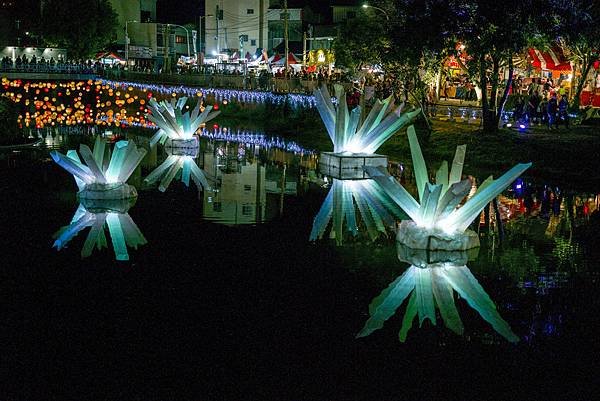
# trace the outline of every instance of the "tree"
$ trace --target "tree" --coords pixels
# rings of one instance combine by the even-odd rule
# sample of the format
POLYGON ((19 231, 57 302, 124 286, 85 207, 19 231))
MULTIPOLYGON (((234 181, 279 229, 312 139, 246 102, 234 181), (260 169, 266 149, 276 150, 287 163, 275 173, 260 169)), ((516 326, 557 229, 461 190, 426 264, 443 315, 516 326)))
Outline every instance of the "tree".
POLYGON ((456 25, 453 30, 456 34, 456 40, 465 45, 467 53, 471 58, 467 66, 471 76, 476 77, 482 92, 481 100, 482 106, 483 128, 485 132, 494 132, 498 130, 500 120, 512 83, 514 67, 513 62, 513 56, 526 48, 531 39, 535 38, 543 24, 547 2, 539 0, 457 0, 454 5, 453 9, 456 25), (503 66, 508 70, 506 82, 500 82, 500 71, 503 66), (491 86, 489 96, 487 90, 488 82, 491 86), (530 11, 541 10, 537 14, 530 11), (500 97, 498 90, 503 89, 500 97))
POLYGON ((560 42, 565 53, 575 64, 574 78, 579 74, 579 78, 577 82, 577 87, 573 101, 573 109, 579 109, 580 96, 585 83, 585 80, 595 61, 600 60, 600 30, 597 25, 600 21, 600 3, 596 0, 573 0, 569 1, 557 0, 553 0, 553 4, 556 11, 556 18, 557 24, 561 29, 557 33, 560 38, 560 42))
POLYGON ((337 37, 333 43, 333 48, 337 65, 346 67, 352 70, 357 70, 365 64, 369 65, 380 64, 382 60, 381 56, 389 46, 389 40, 387 31, 388 27, 380 22, 381 20, 372 15, 361 12, 359 12, 356 18, 350 19, 341 25, 337 37))
POLYGON ((111 42, 115 35, 117 24, 117 16, 108 0, 46 0, 41 23, 42 34, 48 46, 67 48, 70 58, 83 58, 90 57, 111 42))
POLYGON ((22 132, 18 127, 17 121, 19 113, 16 104, 8 98, 0 95, 0 144, 16 144, 22 137, 22 132))

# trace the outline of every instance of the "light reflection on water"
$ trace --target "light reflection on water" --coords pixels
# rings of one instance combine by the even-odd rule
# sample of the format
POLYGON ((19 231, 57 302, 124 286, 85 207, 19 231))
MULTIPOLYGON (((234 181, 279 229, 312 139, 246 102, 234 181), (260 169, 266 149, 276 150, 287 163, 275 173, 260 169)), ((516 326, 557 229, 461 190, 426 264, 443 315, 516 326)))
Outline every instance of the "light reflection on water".
MULTIPOLYGON (((365 262, 374 276, 380 274, 382 268, 403 269, 397 259, 380 259, 372 253, 395 248, 394 223, 402 218, 379 195, 355 188, 362 186, 358 182, 348 185, 318 174, 318 155, 290 147, 288 142, 246 132, 221 132, 217 139, 201 139, 201 149, 194 161, 205 171, 211 188, 196 193, 202 220, 228 226, 254 225, 276 221, 285 217, 289 201, 302 202, 312 199, 322 202, 328 221, 315 220, 318 210, 311 216, 306 216, 306 225, 317 224, 316 230, 322 238, 314 246, 327 248, 336 247, 335 252, 347 255, 348 269, 355 269, 365 262), (331 197, 331 205, 327 205, 328 193, 331 197)), ((523 179, 518 181, 499 198, 499 216, 490 208, 474 226, 482 238, 482 247, 478 258, 468 263, 468 268, 480 282, 481 286, 495 303, 501 316, 509 322, 514 332, 525 342, 532 342, 539 338, 560 335, 566 312, 547 306, 546 300, 553 299, 557 291, 567 288, 582 277, 596 277, 598 250, 594 241, 599 205, 599 194, 568 191, 523 179), (511 297, 497 297, 496 280, 508 280, 508 286, 518 292, 511 297), (531 296, 538 300, 531 306, 522 300, 531 296)), ((79 142, 92 142, 91 132, 74 129, 44 133, 41 145, 32 149, 0 154, 0 167, 9 169, 30 164, 32 160, 46 159, 48 150, 76 148, 79 142)), ((140 197, 153 198, 156 188, 142 186, 142 179, 165 159, 166 153, 161 148, 150 151, 132 178, 133 184, 140 189, 140 197)), ((148 147, 148 136, 124 131, 107 133, 114 141, 121 137, 135 141, 138 146, 148 147)), ((154 246, 151 242, 138 250, 130 251, 132 260, 147 247, 154 246)), ((406 176, 400 176, 410 189, 410 171, 405 169, 406 176)), ((390 283, 376 278, 380 291, 390 283)), ((297 239, 302 243, 309 242, 307 237, 297 239)), ((491 337, 486 331, 480 339, 491 337)), ((385 325, 384 330, 398 331, 385 325)), ((78 252, 75 246, 69 252, 78 252)))

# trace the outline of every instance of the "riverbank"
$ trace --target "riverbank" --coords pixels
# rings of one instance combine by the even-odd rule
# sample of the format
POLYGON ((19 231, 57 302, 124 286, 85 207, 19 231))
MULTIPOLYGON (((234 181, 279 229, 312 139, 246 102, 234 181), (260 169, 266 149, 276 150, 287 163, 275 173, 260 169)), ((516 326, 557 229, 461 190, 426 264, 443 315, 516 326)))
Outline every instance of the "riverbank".
MULTIPOLYGON (((462 123, 443 121, 433 121, 430 132, 423 121, 415 124, 425 159, 432 175, 444 159, 451 163, 457 145, 466 144, 467 148, 464 172, 482 180, 491 175, 497 177, 517 163, 532 162, 534 166, 525 174, 530 178, 565 189, 574 188, 592 190, 600 185, 600 173, 597 166, 600 155, 600 131, 597 127, 587 126, 575 126, 569 129, 548 130, 544 127, 535 127, 523 132, 507 129, 501 129, 495 134, 482 133, 480 127, 462 123)), ((295 141, 304 147, 325 151, 332 149, 332 145, 321 121, 309 112, 303 117, 286 123, 284 119, 278 118, 262 120, 253 120, 257 128, 264 130, 268 134, 281 136, 295 141)), ((388 155, 392 162, 398 162, 410 167, 412 164, 408 142, 404 130, 394 136, 379 149, 378 153, 388 155)))

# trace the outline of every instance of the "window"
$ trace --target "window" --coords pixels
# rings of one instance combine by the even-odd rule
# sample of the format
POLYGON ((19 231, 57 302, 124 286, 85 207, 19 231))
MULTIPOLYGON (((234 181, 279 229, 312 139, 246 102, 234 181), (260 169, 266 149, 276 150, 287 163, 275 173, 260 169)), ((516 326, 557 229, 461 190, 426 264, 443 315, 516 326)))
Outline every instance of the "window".
POLYGON ((252 46, 256 46, 256 39, 251 39, 250 43, 251 45, 252 46))
POLYGON ((251 191, 251 185, 244 185, 244 191, 251 191))
POLYGON ((247 14, 254 14, 254 9, 247 9, 247 14))
POLYGON ((247 204, 243 204, 245 205, 242 205, 242 215, 247 216, 252 216, 253 214, 253 209, 252 205, 247 204))
POLYGON ((185 36, 177 35, 176 34, 175 41, 178 44, 186 44, 187 42, 187 38, 185 36))

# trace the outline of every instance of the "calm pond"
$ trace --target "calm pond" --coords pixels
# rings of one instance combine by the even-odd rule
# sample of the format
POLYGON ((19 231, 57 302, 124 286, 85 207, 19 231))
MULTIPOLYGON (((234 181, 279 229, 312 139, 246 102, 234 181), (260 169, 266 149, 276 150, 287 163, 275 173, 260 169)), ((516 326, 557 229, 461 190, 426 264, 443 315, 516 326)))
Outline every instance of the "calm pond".
MULTIPOLYGON (((167 157, 161 146, 148 154, 130 180, 140 193, 135 203, 116 207, 128 243, 119 261, 108 229, 103 229, 103 248, 85 242, 91 227, 65 228, 86 213, 94 220, 107 214, 80 208, 74 179, 49 158, 49 149, 66 150, 93 143, 93 135, 64 131, 45 135, 37 148, 0 152, 0 238, 2 242, 1 276, 0 399, 146 399, 412 399, 453 398, 582 399, 596 390, 600 326, 598 213, 600 190, 589 194, 521 177, 499 199, 500 227, 493 209, 472 227, 480 234, 481 249, 440 266, 430 255, 410 255, 396 244, 393 226, 404 216, 383 197, 374 202, 374 193, 318 174, 318 154, 291 143, 248 132, 211 131, 216 138, 202 140, 196 163, 205 170, 213 188, 201 191, 176 179, 164 193, 141 180, 167 157), (433 319, 402 328, 412 296, 393 300, 400 279, 417 276, 412 295, 426 303, 436 291, 448 291, 450 305, 433 309, 433 319), (358 231, 354 236, 345 222, 351 207, 358 231), (321 212, 332 220, 315 221, 331 190, 333 201, 321 212), (53 248, 66 230, 72 230, 72 238, 53 248), (414 259, 425 260, 423 267, 410 266, 414 259)), ((123 134, 147 149, 148 135, 123 134)), ((405 169, 401 179, 410 186, 410 172, 405 169)), ((393 174, 402 174, 395 160, 393 174)))

